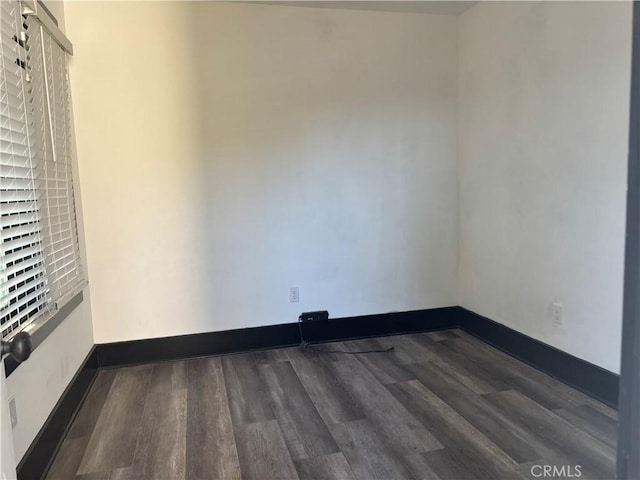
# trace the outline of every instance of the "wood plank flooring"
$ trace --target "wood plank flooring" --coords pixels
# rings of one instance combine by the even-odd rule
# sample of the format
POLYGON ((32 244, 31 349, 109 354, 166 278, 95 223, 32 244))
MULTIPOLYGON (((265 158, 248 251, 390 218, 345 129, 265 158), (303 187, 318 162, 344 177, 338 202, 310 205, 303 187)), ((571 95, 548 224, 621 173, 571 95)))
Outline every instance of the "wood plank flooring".
POLYGON ((354 350, 396 347, 392 352, 355 355, 321 353, 292 348, 113 369, 101 370, 50 468, 47 479, 162 480, 247 479, 427 479, 444 480, 537 478, 545 465, 580 471, 582 479, 614 479, 617 412, 459 330, 453 330, 320 345, 318 349, 354 350))

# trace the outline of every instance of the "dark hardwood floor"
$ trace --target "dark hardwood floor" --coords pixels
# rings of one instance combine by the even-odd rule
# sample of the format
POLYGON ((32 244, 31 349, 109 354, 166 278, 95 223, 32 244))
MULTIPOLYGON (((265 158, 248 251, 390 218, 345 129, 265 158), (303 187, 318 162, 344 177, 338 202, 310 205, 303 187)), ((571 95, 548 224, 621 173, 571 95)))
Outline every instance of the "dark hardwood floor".
POLYGON ((318 349, 356 350, 395 347, 393 352, 355 355, 309 351, 292 348, 106 370, 101 370, 86 400, 69 431, 48 474, 49 479, 109 479, 113 480, 226 479, 437 479, 444 480, 541 478, 545 467, 556 478, 609 479, 615 478, 616 411, 458 330, 320 345, 318 349))

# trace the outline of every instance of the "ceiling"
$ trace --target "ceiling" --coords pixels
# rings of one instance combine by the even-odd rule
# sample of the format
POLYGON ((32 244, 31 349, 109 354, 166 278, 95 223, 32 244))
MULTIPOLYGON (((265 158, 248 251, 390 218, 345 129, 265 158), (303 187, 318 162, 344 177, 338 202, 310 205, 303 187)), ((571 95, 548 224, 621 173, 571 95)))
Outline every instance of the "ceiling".
POLYGON ((366 0, 344 1, 325 0, 323 1, 253 1, 245 3, 257 3, 269 5, 278 5, 320 8, 328 8, 377 11, 448 15, 458 15, 474 5, 478 1, 466 1, 460 0, 438 1, 421 0, 411 1, 370 1, 366 0))

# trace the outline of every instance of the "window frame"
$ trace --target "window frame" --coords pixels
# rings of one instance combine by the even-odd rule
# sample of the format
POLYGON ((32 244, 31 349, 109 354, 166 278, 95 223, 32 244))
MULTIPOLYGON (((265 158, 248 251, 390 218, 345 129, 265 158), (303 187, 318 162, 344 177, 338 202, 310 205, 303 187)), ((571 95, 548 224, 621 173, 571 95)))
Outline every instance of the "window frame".
MULTIPOLYGON (((75 143, 72 116, 72 105, 69 97, 67 108, 70 122, 65 127, 71 149, 68 162, 70 185, 67 190, 71 201, 69 208, 73 208, 73 217, 69 216, 70 227, 75 230, 75 238, 72 234, 71 247, 75 249, 77 254, 77 264, 79 281, 75 283, 75 287, 67 292, 60 299, 54 298, 55 307, 52 311, 47 308, 35 314, 33 320, 26 323, 24 327, 21 326, 2 339, 7 341, 20 331, 26 331, 31 335, 32 349, 36 349, 63 321, 74 310, 82 303, 84 296, 84 289, 87 284, 86 274, 83 268, 78 217, 78 192, 75 184, 75 143)), ((73 54, 73 47, 71 43, 58 27, 57 20, 43 3, 37 0, 9 0, 15 3, 24 17, 34 17, 37 22, 47 34, 51 42, 57 44, 62 50, 64 59, 73 54)), ((61 70, 66 76, 65 86, 68 86, 68 65, 66 61, 61 65, 48 65, 43 56, 42 63, 42 71, 44 78, 56 69, 61 70)), ((6 378, 20 365, 10 355, 4 359, 6 378)), ((45 124, 45 135, 52 134, 57 125, 53 125, 46 119, 45 124)), ((46 252, 49 245, 41 243, 39 247, 42 255, 46 257, 46 252)), ((43 102, 47 104, 49 92, 46 92, 47 97, 43 102)), ((42 192, 44 187, 38 187, 38 191, 42 192)), ((45 270, 48 265, 45 259, 45 270)), ((41 47, 44 49, 44 39, 41 47)), ((47 199, 41 205, 46 205, 47 199)), ((46 109, 47 105, 42 106, 46 109)))

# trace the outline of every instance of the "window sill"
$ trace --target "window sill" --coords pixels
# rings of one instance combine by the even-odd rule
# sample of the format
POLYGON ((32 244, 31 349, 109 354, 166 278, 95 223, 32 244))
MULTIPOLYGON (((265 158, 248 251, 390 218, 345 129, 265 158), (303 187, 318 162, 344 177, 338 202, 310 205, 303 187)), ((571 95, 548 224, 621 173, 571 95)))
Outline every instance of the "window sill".
MULTIPOLYGON (((39 320, 34 323, 35 326, 29 330, 31 336, 32 348, 33 352, 76 307, 82 303, 83 299, 83 290, 74 296, 60 308, 57 312, 47 319, 39 320)), ((8 377, 21 365, 14 358, 9 355, 4 358, 5 376, 8 377)))

